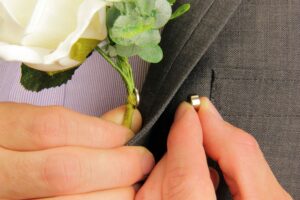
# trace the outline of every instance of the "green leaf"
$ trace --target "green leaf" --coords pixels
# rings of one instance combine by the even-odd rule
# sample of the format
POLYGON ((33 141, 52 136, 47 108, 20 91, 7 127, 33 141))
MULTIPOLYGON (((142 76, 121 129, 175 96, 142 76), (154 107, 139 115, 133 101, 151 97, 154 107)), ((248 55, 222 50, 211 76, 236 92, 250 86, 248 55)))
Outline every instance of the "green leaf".
POLYGON ((125 14, 126 10, 125 2, 115 2, 113 7, 117 9, 123 14, 125 14))
POLYGON ((121 14, 119 10, 115 7, 111 7, 107 9, 107 15, 106 22, 107 26, 109 29, 112 28, 116 20, 121 14))
POLYGON ((168 0, 168 2, 172 5, 174 5, 176 2, 176 0, 168 0))
POLYGON ((146 45, 148 46, 141 47, 139 48, 138 55, 139 56, 144 60, 147 62, 152 63, 157 63, 161 61, 163 57, 163 52, 159 45, 146 45))
POLYGON ((170 4, 167 0, 156 0, 156 6, 155 4, 156 10, 156 21, 155 28, 161 28, 170 20, 172 13, 172 8, 170 4))
POLYGON ((136 16, 120 16, 115 22, 113 27, 110 29, 109 34, 111 39, 116 43, 122 45, 126 45, 124 46, 130 45, 134 43, 133 39, 140 34, 149 30, 154 26, 155 20, 154 18, 147 17, 147 18, 136 16))
POLYGON ((160 31, 158 30, 150 30, 148 31, 143 33, 137 36, 134 40, 135 44, 138 46, 143 46, 153 44, 159 44, 161 40, 161 38, 160 31))
POLYGON ((138 51, 139 51, 139 47, 135 45, 128 46, 116 45, 116 50, 118 55, 124 57, 130 57, 136 55, 137 55, 138 51))
POLYGON ((125 3, 125 10, 126 8, 125 12, 126 10, 125 15, 127 15, 138 16, 139 14, 137 10, 137 8, 136 1, 138 0, 132 0, 134 1, 129 1, 125 3))
POLYGON ((117 52, 116 48, 113 46, 109 45, 107 51, 109 56, 112 57, 116 57, 118 55, 117 52))
POLYGON ((51 73, 49 73, 33 69, 24 64, 22 64, 21 68, 22 74, 21 79, 21 83, 24 87, 25 88, 30 91, 38 92, 44 89, 61 86, 62 85, 68 82, 72 77, 75 71, 78 67, 73 68, 66 71, 51 73))
POLYGON ((155 0, 135 0, 137 1, 136 3, 139 10, 142 15, 148 15, 148 16, 152 13, 155 8, 155 0))
POLYGON ((171 19, 172 20, 181 16, 190 10, 190 6, 191 8, 190 4, 184 4, 182 5, 172 14, 171 19))
POLYGON ((95 39, 91 39, 81 38, 72 46, 70 53, 70 58, 71 58, 77 61, 81 62, 85 61, 89 54, 96 48, 100 41, 95 39))

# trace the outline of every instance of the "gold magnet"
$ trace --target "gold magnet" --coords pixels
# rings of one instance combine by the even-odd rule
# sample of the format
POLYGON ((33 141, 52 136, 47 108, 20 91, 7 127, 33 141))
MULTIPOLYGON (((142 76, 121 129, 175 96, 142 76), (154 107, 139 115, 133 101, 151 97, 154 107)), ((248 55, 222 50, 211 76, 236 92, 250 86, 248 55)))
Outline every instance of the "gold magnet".
POLYGON ((190 96, 189 97, 189 101, 190 103, 195 109, 197 112, 200 108, 201 102, 199 95, 192 95, 190 96))

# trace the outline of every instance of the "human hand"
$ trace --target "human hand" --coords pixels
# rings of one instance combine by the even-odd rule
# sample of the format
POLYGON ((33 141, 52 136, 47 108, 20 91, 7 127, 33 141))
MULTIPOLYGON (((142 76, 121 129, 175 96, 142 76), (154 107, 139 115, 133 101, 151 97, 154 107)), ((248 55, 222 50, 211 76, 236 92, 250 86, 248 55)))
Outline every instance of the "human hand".
POLYGON ((243 199, 253 199, 257 200, 261 199, 284 200, 292 199, 289 195, 280 185, 273 174, 264 157, 255 139, 249 134, 225 122, 217 111, 207 98, 202 98, 200 110, 197 114, 192 106, 186 103, 182 104, 177 111, 173 125, 170 131, 167 147, 168 147, 167 153, 154 169, 149 178, 137 194, 136 200, 187 200, 216 199, 215 190, 218 184, 218 176, 215 170, 209 169, 206 154, 213 159, 218 162, 234 199, 238 200, 243 199))
MULTIPOLYGON (((90 199, 130 200, 134 198, 135 191, 132 185, 144 178, 150 171, 154 164, 153 156, 145 149, 141 147, 122 147, 133 135, 133 131, 116 124, 122 121, 125 108, 123 107, 105 114, 101 119, 87 116, 59 107, 39 107, 22 104, 6 103, 0 103, 0 200, 44 198, 49 197, 54 200, 73 200, 78 199, 83 200, 90 199)), ((141 126, 141 116, 137 111, 134 116, 133 130, 136 132, 141 126)))

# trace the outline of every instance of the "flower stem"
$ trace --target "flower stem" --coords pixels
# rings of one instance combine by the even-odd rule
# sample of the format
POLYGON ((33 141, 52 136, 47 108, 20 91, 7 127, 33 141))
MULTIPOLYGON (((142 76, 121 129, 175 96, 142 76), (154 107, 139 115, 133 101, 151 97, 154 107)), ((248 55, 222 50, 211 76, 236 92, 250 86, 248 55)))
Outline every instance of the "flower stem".
POLYGON ((125 112, 123 121, 122 125, 126 127, 131 128, 133 119, 134 112, 135 110, 135 106, 128 101, 126 106, 126 110, 125 112))
POLYGON ((114 69, 118 71, 124 82, 126 86, 127 92, 127 102, 126 109, 123 120, 123 125, 128 128, 131 128, 134 112, 136 108, 138 105, 138 96, 137 91, 135 85, 132 69, 127 57, 124 57, 118 56, 114 59, 112 58, 104 52, 101 48, 97 47, 96 50, 107 62, 111 64, 114 69))

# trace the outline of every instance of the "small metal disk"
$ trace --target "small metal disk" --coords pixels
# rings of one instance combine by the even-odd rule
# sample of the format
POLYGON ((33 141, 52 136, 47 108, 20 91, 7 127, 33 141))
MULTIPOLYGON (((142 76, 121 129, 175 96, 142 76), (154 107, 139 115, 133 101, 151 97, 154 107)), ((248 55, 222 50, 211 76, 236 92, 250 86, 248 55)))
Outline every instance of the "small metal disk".
POLYGON ((140 103, 140 96, 139 92, 137 88, 134 88, 134 94, 136 97, 136 104, 137 102, 136 107, 138 107, 140 103))
POLYGON ((195 109, 197 112, 200 108, 201 102, 199 95, 193 95, 189 96, 189 102, 195 109))

